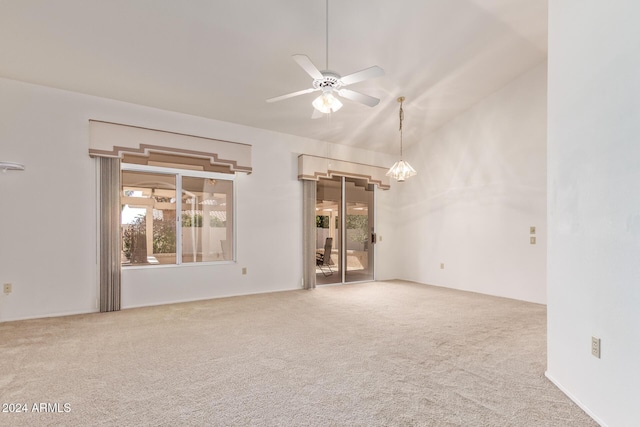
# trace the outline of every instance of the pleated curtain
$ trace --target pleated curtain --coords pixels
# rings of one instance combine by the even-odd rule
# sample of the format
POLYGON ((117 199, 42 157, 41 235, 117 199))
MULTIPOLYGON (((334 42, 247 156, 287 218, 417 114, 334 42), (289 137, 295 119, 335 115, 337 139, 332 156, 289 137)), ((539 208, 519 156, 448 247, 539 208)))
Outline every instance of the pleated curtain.
POLYGON ((312 289, 316 287, 316 266, 315 262, 316 246, 316 213, 315 209, 316 205, 316 181, 310 180, 302 180, 303 186, 303 278, 303 289, 312 289))
POLYGON ((100 219, 99 230, 100 248, 99 252, 100 302, 100 312, 120 311, 121 303, 121 254, 120 231, 120 158, 99 157, 97 159, 99 167, 99 181, 100 192, 99 201, 100 219))

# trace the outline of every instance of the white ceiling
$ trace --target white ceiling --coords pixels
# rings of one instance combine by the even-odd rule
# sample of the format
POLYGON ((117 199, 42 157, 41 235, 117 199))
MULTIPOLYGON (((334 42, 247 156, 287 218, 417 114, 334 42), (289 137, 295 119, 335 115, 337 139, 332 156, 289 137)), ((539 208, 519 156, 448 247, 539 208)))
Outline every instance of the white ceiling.
POLYGON ((0 76, 174 111, 389 153, 398 152, 398 96, 405 95, 405 145, 426 140, 428 133, 547 58, 547 0, 329 0, 329 68, 344 75, 378 64, 387 75, 349 87, 382 99, 378 106, 371 108, 345 100, 343 109, 329 117, 311 120, 313 93, 275 103, 266 103, 264 99, 311 87, 311 79, 290 57, 296 53, 307 54, 320 70, 325 68, 325 0, 1 0, 0 5, 0 76))

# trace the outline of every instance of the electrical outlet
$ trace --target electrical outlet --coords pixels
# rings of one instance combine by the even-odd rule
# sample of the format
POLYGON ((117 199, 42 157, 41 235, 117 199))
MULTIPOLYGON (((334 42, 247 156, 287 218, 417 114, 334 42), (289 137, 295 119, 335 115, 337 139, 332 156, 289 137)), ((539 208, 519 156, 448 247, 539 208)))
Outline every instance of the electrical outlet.
POLYGON ((246 275, 247 273, 247 269, 248 268, 244 267, 242 269, 242 275, 246 275))
POLYGON ((536 228, 535 226, 531 226, 530 229, 530 234, 532 234, 532 235, 536 233, 536 228))
POLYGON ((12 293, 12 284, 10 283, 5 283, 3 287, 4 291, 4 293, 8 295, 8 294, 12 293))
POLYGON ((537 237, 533 236, 531 237, 530 238, 530 244, 535 245, 536 243, 536 238, 537 237))
POLYGON ((601 357, 601 342, 600 338, 592 337, 591 351, 593 356, 600 359, 601 357))
POLYGON ((440 269, 444 269, 444 263, 440 263, 440 269))

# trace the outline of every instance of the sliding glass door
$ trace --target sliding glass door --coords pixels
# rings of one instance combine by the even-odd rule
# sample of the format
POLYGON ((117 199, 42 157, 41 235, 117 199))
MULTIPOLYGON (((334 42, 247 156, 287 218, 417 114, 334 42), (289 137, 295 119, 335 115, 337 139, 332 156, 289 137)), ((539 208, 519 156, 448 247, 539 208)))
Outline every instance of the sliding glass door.
POLYGON ((374 280, 374 254, 373 250, 374 222, 374 186, 362 180, 342 177, 336 177, 329 179, 321 179, 317 182, 316 201, 316 283, 320 285, 374 280))
POLYGON ((342 259, 341 255, 342 231, 342 179, 339 177, 331 179, 321 179, 317 182, 316 201, 316 283, 320 285, 342 283, 342 259))
POLYGON ((373 254, 374 226, 374 185, 362 180, 345 178, 344 192, 346 203, 345 232, 346 265, 344 282, 370 281, 374 279, 373 269, 374 259, 373 254))

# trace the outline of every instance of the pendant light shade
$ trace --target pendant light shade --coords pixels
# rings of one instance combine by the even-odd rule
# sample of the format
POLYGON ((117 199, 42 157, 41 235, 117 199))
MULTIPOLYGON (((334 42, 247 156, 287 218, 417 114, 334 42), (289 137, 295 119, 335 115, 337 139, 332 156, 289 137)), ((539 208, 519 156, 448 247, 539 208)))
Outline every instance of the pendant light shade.
POLYGON ((403 133, 403 125, 404 113, 402 104, 405 99, 404 97, 400 97, 396 100, 400 103, 399 118, 400 126, 399 124, 400 138, 400 160, 395 163, 389 170, 386 175, 400 182, 404 182, 406 178, 412 177, 417 174, 414 168, 407 162, 402 159, 403 155, 403 143, 402 139, 403 133))
POLYGON ((403 160, 399 160, 390 168, 386 175, 391 177, 391 178, 395 179, 399 182, 404 182, 406 178, 416 175, 417 173, 410 164, 403 160))

